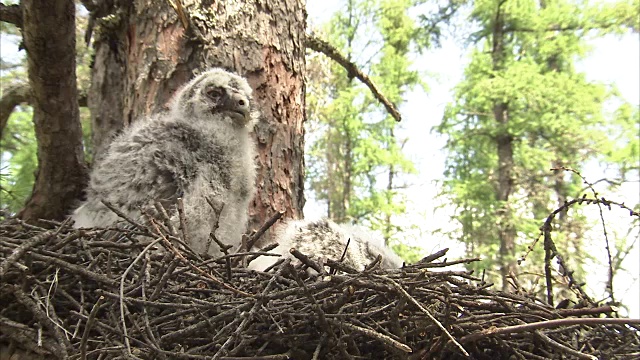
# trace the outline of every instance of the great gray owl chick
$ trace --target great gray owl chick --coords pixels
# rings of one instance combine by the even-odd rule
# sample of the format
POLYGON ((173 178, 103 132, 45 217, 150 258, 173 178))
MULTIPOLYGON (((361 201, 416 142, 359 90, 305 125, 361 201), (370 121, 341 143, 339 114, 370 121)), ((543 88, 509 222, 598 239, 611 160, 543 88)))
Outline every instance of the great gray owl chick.
MULTIPOLYGON (((272 253, 279 254, 285 257, 293 257, 288 250, 294 248, 313 259, 321 262, 327 259, 339 261, 350 238, 350 241, 343 262, 347 265, 361 271, 381 254, 382 258, 381 268, 401 268, 404 262, 390 249, 385 246, 384 240, 361 226, 338 224, 328 219, 322 219, 314 222, 302 220, 289 221, 276 231, 274 239, 279 245, 272 253)), ((261 256, 249 264, 249 269, 264 270, 280 258, 269 256, 261 256)))
MULTIPOLYGON (((218 239, 232 246, 239 245, 247 224, 247 209, 255 190, 255 146, 249 134, 258 116, 252 108, 252 90, 245 79, 221 69, 212 69, 197 76, 179 91, 171 104, 170 111, 135 123, 110 144, 103 159, 96 164, 91 174, 86 201, 72 215, 76 227, 104 227, 114 225, 120 218, 101 203, 104 199, 133 218, 141 217, 140 209, 152 209, 154 201, 159 201, 166 207, 173 205, 178 197, 183 198, 191 247, 197 252, 205 252, 209 235, 218 219, 219 227, 215 233, 218 239), (217 208, 215 212, 205 199, 210 198, 217 208)), ((219 254, 218 247, 214 242, 208 252, 213 255, 219 254)))

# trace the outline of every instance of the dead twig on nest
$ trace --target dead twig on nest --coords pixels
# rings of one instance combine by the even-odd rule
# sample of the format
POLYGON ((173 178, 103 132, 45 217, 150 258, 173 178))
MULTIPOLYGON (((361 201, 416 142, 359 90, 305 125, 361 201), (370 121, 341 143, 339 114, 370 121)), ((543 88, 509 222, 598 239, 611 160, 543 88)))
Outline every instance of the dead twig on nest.
POLYGON ((230 267, 231 280, 225 282, 221 274, 228 270, 226 260, 263 254, 257 251, 225 255, 221 259, 202 254, 201 259, 173 244, 178 240, 169 226, 161 226, 162 213, 159 220, 150 215, 138 229, 77 230, 65 226, 52 230, 23 225, 17 221, 0 222, 0 263, 5 263, 19 248, 22 255, 13 257, 0 282, 0 347, 10 342, 17 348, 50 358, 89 359, 137 358, 142 359, 276 359, 291 358, 332 359, 362 358, 393 359, 397 358, 466 359, 457 342, 473 358, 556 359, 577 358, 633 358, 640 347, 640 325, 637 320, 611 318, 616 314, 612 306, 592 306, 558 309, 528 295, 493 291, 468 272, 446 267, 475 260, 436 261, 447 253, 442 251, 401 269, 384 270, 375 266, 365 271, 354 270, 336 259, 327 259, 326 264, 308 263, 326 273, 317 276, 292 268, 286 259, 271 273, 253 271, 237 266, 230 267), (115 232, 117 236, 103 237, 108 232, 115 232), (47 231, 59 231, 55 237, 47 231))

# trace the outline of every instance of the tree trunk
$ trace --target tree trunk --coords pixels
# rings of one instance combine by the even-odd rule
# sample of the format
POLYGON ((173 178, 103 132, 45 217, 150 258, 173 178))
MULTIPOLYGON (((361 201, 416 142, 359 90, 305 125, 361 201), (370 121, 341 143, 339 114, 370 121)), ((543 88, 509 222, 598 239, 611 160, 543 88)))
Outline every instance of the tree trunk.
POLYGON ((130 6, 120 7, 108 21, 98 22, 100 37, 94 41, 96 54, 92 74, 93 81, 89 100, 95 131, 94 139, 97 156, 104 151, 106 140, 123 127, 140 118, 165 109, 174 92, 199 72, 212 67, 223 67, 246 77, 254 90, 254 97, 263 115, 254 130, 258 151, 257 193, 250 209, 251 227, 256 228, 277 211, 284 211, 287 218, 298 218, 302 216, 304 167, 303 159, 304 81, 304 43, 305 19, 304 4, 301 0, 259 1, 254 2, 234 1, 204 2, 192 0, 170 1, 135 0, 130 6))
POLYGON ((80 196, 89 177, 84 161, 81 126, 79 119, 78 98, 76 81, 75 36, 75 5, 73 0, 54 0, 46 1, 22 0, 23 42, 27 53, 29 80, 34 114, 33 119, 38 146, 38 160, 39 166, 32 194, 19 216, 26 221, 35 222, 39 219, 63 219, 80 196))
MULTIPOLYGON (((500 271, 502 282, 502 290, 507 292, 508 286, 507 280, 510 273, 515 273, 516 266, 515 253, 515 228, 512 223, 512 215, 509 203, 509 198, 512 192, 513 184, 514 157, 513 150, 513 137, 508 131, 509 113, 508 103, 496 102, 493 106, 493 114, 499 130, 495 140, 497 145, 498 165, 498 180, 496 198, 502 206, 497 213, 499 224, 498 234, 500 242, 499 257, 501 265, 500 271)), ((506 50, 504 46, 505 26, 501 8, 498 7, 493 30, 492 52, 493 70, 497 72, 503 70, 506 50)))
POLYGON ((352 177, 353 175, 352 166, 354 162, 353 149, 352 142, 353 138, 346 124, 347 119, 343 119, 343 130, 345 137, 344 174, 342 188, 342 197, 340 207, 340 213, 335 220, 340 223, 345 223, 350 219, 349 212, 350 202, 352 194, 352 177))

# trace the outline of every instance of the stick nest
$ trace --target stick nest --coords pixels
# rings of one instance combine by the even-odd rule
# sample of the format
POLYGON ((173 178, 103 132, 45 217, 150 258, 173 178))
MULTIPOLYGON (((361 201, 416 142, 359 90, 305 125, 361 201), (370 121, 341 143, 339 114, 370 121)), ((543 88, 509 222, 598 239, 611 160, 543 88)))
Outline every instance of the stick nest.
POLYGON ((373 263, 372 270, 357 271, 337 262, 327 261, 325 274, 307 276, 308 272, 285 261, 267 273, 251 271, 236 263, 257 253, 231 254, 218 259, 202 258, 183 246, 175 232, 159 224, 127 230, 77 230, 63 223, 52 229, 44 229, 13 220, 0 224, 0 359, 15 354, 29 354, 29 359, 367 359, 632 359, 640 352, 640 326, 636 320, 615 318, 612 307, 591 305, 580 308, 557 309, 522 293, 495 292, 468 271, 457 271, 455 266, 477 260, 469 259, 448 262, 442 259, 446 251, 439 252, 403 269, 380 270, 373 263))

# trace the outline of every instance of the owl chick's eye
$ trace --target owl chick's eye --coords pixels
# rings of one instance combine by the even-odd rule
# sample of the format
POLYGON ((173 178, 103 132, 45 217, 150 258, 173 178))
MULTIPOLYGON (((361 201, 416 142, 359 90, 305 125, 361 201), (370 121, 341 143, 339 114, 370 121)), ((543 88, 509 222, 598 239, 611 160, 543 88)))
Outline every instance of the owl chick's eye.
POLYGON ((214 100, 217 100, 224 96, 224 90, 218 87, 214 87, 212 86, 206 88, 205 92, 208 97, 214 100))

